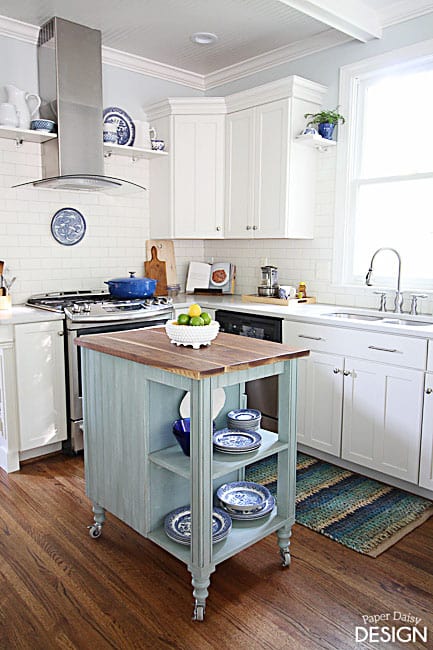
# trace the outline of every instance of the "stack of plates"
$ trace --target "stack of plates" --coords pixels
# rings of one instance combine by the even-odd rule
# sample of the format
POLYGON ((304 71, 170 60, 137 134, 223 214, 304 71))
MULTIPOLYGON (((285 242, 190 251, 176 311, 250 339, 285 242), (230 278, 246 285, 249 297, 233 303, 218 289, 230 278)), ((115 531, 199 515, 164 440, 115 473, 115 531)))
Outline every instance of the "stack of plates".
MULTIPOLYGON (((190 506, 186 505, 176 509, 171 512, 165 517, 164 524, 164 530, 168 537, 181 544, 190 545, 191 541, 191 513, 190 506)), ((219 508, 214 508, 212 519, 212 542, 215 543, 221 541, 227 537, 231 530, 232 526, 232 522, 231 518, 226 512, 219 508)))
POLYGON ((246 453, 256 450, 260 447, 262 438, 260 434, 255 431, 246 431, 230 429, 227 428, 216 431, 213 436, 213 443, 215 451, 232 454, 246 453))
POLYGON ((261 420, 261 411, 254 409, 236 409, 231 411, 227 415, 227 421, 229 429, 234 429, 238 431, 256 431, 259 429, 261 420))
POLYGON ((256 483, 245 481, 226 483, 217 490, 217 497, 223 510, 230 515, 231 518, 237 520, 251 520, 258 519, 267 515, 272 511, 275 505, 275 500, 269 491, 265 486, 256 483))

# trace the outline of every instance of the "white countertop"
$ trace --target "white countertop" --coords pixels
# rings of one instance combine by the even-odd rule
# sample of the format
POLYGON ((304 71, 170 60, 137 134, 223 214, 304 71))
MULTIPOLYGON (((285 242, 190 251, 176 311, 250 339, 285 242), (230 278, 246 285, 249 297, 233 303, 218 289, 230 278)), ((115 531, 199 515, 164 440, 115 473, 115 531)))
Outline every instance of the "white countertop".
POLYGON ((376 310, 326 304, 307 304, 291 306, 281 306, 254 302, 248 303, 242 301, 241 296, 210 296, 181 294, 174 301, 175 308, 181 309, 195 302, 199 303, 203 307, 214 309, 226 309, 232 311, 270 316, 293 321, 314 323, 333 326, 381 332, 386 333, 413 336, 420 338, 433 338, 433 317, 425 315, 413 316, 406 314, 395 314, 391 312, 380 312, 376 310), (372 316, 389 320, 404 320, 414 322, 429 322, 424 326, 415 326, 378 321, 346 320, 328 315, 336 312, 372 316))
POLYGON ((0 326, 13 325, 27 323, 60 320, 64 319, 64 314, 41 309, 34 308, 23 305, 18 305, 9 310, 0 310, 0 326))

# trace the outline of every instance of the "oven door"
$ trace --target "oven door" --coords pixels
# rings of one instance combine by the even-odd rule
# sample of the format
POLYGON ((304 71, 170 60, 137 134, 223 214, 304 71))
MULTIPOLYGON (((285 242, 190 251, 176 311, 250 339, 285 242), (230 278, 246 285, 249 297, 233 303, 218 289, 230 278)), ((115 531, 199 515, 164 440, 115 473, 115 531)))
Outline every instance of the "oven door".
POLYGON ((169 316, 165 315, 163 319, 136 321, 120 322, 108 324, 95 324, 83 326, 83 323, 68 323, 67 325, 68 387, 68 396, 69 418, 73 421, 82 420, 83 415, 82 402, 81 361, 81 348, 74 343, 75 338, 87 334, 93 334, 115 332, 165 325, 166 321, 169 316))

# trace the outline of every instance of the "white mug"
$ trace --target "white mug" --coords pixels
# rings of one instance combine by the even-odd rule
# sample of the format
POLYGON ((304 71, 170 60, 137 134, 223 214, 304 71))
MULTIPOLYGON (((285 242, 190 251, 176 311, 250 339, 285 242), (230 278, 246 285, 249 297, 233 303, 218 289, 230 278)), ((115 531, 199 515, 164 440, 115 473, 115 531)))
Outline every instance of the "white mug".
POLYGON ((117 124, 113 122, 108 122, 103 124, 103 141, 106 143, 117 144, 118 140, 117 135, 117 124))
POLYGON ((12 103, 0 103, 0 125, 15 128, 18 126, 18 116, 15 107, 12 103))
POLYGON ((286 285, 280 285, 279 290, 279 297, 283 299, 295 298, 296 294, 296 289, 294 286, 286 285))
POLYGON ((135 138, 134 145, 140 148, 151 149, 151 141, 150 126, 149 122, 138 120, 134 120, 135 128, 135 138))

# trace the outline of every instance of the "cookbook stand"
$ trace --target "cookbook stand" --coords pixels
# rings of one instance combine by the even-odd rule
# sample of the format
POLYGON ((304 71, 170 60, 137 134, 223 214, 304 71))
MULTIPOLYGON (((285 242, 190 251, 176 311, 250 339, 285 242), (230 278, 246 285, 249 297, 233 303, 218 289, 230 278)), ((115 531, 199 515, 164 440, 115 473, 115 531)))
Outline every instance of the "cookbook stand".
POLYGON ((216 565, 276 531, 283 567, 290 564, 290 536, 295 517, 296 432, 295 421, 297 356, 306 356, 308 352, 269 342, 244 340, 229 334, 220 334, 210 347, 195 351, 185 348, 173 350, 163 330, 155 329, 80 337, 76 343, 82 346, 84 398, 86 493, 93 502, 94 521, 89 531, 92 538, 100 537, 107 510, 186 564, 192 576, 194 603, 194 620, 203 621, 211 574, 216 565), (227 402, 216 420, 216 428, 225 428, 227 412, 245 405, 245 382, 273 375, 279 376, 279 434, 261 429, 262 446, 249 454, 225 454, 212 451, 212 403, 215 389, 224 388, 227 402), (212 522, 213 496, 219 485, 242 478, 245 466, 274 454, 278 455, 277 505, 269 515, 252 521, 234 521, 229 536, 212 545, 212 522), (164 519, 169 512, 186 504, 191 506, 191 546, 180 544, 168 537, 164 529, 164 519), (191 394, 191 456, 185 456, 172 437, 171 427, 179 412, 179 405, 188 390, 191 394), (137 355, 151 349, 151 354, 139 361, 137 355), (216 362, 218 358, 231 358, 226 365, 216 362), (184 360, 179 365, 179 354, 184 360), (165 405, 162 410, 154 405, 165 405))

